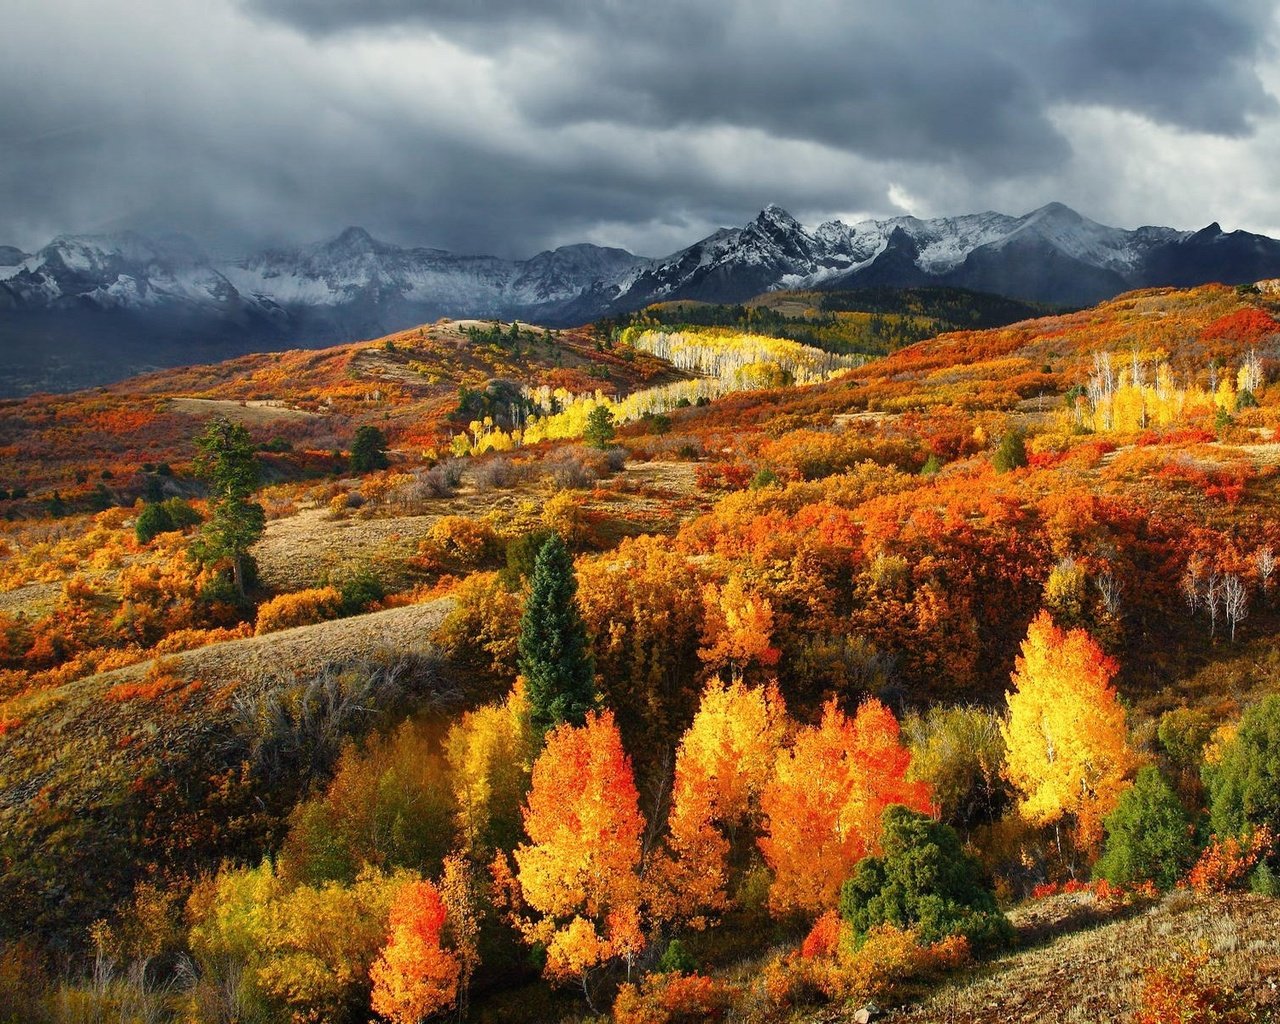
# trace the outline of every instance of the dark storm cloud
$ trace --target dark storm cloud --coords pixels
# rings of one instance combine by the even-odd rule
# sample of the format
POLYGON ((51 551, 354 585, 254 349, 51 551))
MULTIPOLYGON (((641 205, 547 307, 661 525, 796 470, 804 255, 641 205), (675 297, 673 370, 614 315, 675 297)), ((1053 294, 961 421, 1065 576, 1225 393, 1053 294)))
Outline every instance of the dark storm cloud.
MULTIPOLYGON (((252 0, 256 9, 313 34, 408 23, 482 50, 534 41, 564 55, 557 74, 526 83, 531 111, 554 123, 563 118, 693 124, 721 121, 759 126, 881 156, 923 158, 965 153, 985 164, 1012 158, 1020 167, 1062 155, 1043 113, 1046 104, 1075 99, 1121 107, 1188 129, 1229 133, 1246 131, 1249 117, 1274 108, 1252 67, 1263 48, 1274 5, 1262 0, 1089 0, 1067 4, 1037 0, 991 0, 968 4, 945 0, 899 0, 895 3, 834 3, 830 0, 595 3, 585 0, 436 0, 350 4, 334 0, 252 0)), ((517 95, 522 91, 514 73, 510 84, 517 95)))
MULTIPOLYGON (((1203 163, 1207 139, 1241 139, 1259 169, 1270 164, 1262 125, 1275 126, 1272 40, 1276 4, 1259 0, 1084 0, 1080 2, 912 0, 876 4, 818 0, 653 0, 644 4, 614 0, 139 0, 105 6, 92 0, 11 0, 0 43, 0 241, 35 246, 57 231, 116 225, 183 229, 228 245, 325 237, 351 222, 398 241, 518 255, 579 237, 665 252, 719 224, 741 222, 769 200, 813 216, 844 211, 891 213, 908 193, 934 214, 1003 205, 1014 213, 1058 197, 1123 223, 1183 219, 1198 197, 1212 202, 1222 173, 1203 163), (1184 172, 1162 207, 1148 175, 1101 188, 1103 170, 1122 178, 1125 142, 1115 118, 1134 117, 1158 159, 1170 138, 1196 148, 1201 179, 1184 172)), ((1221 161, 1246 174, 1240 152, 1224 150, 1221 161)), ((1191 224, 1231 212, 1206 208, 1191 224)))

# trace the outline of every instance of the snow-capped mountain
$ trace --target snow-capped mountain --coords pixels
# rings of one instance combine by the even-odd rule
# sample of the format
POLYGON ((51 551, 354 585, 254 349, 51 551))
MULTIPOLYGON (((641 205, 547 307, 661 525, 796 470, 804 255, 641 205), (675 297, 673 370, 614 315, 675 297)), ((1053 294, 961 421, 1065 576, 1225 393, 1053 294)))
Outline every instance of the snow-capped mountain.
POLYGON ((1134 287, 1248 281, 1280 276, 1280 241, 1243 232, 1224 233, 1216 223, 1196 233, 1154 226, 1130 231, 1101 225, 1053 202, 1020 218, 993 212, 928 220, 900 217, 847 224, 834 220, 809 229, 772 204, 741 228, 724 228, 665 258, 649 259, 589 244, 569 245, 521 261, 385 243, 354 227, 325 242, 214 261, 184 236, 149 238, 134 233, 58 237, 34 254, 0 245, 0 394, 51 386, 63 388, 116 379, 149 367, 228 357, 242 352, 298 345, 316 346, 380 335, 443 316, 516 317, 562 327, 676 298, 738 303, 770 289, 957 286, 1053 305, 1088 305, 1134 287))
POLYGON ((389 305, 420 305, 465 315, 513 315, 574 299, 591 283, 648 262, 622 250, 586 245, 567 246, 520 262, 485 256, 458 256, 439 249, 401 247, 375 240, 364 229, 351 227, 332 240, 291 250, 272 250, 214 265, 191 240, 178 236, 154 241, 133 233, 110 236, 61 236, 29 257, 10 247, 0 248, 0 309, 54 309, 70 305, 108 310, 137 310, 161 306, 198 306, 219 314, 233 307, 251 309, 272 318, 311 309, 364 309, 372 331, 395 330, 376 310, 389 305))
POLYGON ((904 217, 847 224, 832 220, 809 232, 785 211, 771 205, 745 228, 721 231, 670 257, 642 269, 608 298, 611 306, 620 310, 667 299, 692 298, 716 301, 741 301, 771 288, 853 288, 865 286, 914 287, 933 285, 970 288, 1053 305, 1085 305, 1136 287, 1221 280, 1232 284, 1280 273, 1280 241, 1241 232, 1223 233, 1216 224, 1198 233, 1148 226, 1131 231, 1100 225, 1055 202, 1020 217, 991 212, 932 220, 904 217))

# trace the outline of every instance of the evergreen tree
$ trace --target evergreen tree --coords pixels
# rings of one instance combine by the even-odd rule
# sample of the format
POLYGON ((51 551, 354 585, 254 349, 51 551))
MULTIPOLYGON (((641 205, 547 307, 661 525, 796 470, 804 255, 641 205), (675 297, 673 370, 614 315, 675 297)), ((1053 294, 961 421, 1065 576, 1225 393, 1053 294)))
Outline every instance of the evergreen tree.
POLYGON ((353 472, 363 473, 388 467, 387 448, 388 441, 385 434, 377 427, 366 425, 358 428, 353 439, 350 458, 350 465, 353 472))
POLYGON ((1210 826, 1218 836, 1239 836, 1263 825, 1280 831, 1280 695, 1272 694, 1243 714, 1236 737, 1228 743, 1218 764, 1206 766, 1203 772, 1210 799, 1210 826))
POLYGON ((543 732, 563 722, 580 725, 595 702, 594 663, 585 625, 576 602, 577 585, 571 557, 559 535, 553 533, 539 551, 532 574, 530 591, 520 625, 518 667, 525 680, 532 725, 543 732))
POLYGON ((601 449, 606 449, 615 435, 614 418, 613 414, 605 405, 599 405, 592 409, 587 418, 583 436, 585 441, 594 447, 601 449))
POLYGON ((842 888, 839 911, 860 938, 877 925, 888 923, 896 927, 918 929, 922 941, 932 943, 954 934, 965 935, 975 946, 988 946, 1008 941, 1013 931, 986 885, 980 863, 963 849, 953 828, 900 805, 892 805, 883 812, 882 855, 863 858, 842 888))
POLYGON ((237 592, 243 599, 250 560, 249 550, 265 530, 265 515, 262 505, 249 500, 259 485, 260 472, 251 438, 245 426, 220 418, 211 422, 195 441, 198 453, 195 465, 197 474, 209 483, 209 517, 193 550, 199 560, 209 562, 229 559, 237 592))
POLYGON ((1151 881, 1164 890, 1171 889, 1194 858, 1190 819, 1174 792, 1156 767, 1149 765, 1140 770, 1133 786, 1122 795, 1115 809, 1106 819, 1104 824, 1107 835, 1104 853, 1093 869, 1094 876, 1119 885, 1151 881))
POLYGON ((1025 433, 1020 429, 1015 428, 1006 432, 1000 442, 992 457, 992 461, 997 473, 1005 473, 1027 466, 1027 455, 1025 445, 1025 433))
POLYGON ((161 503, 150 503, 145 505, 135 521, 135 533, 138 544, 147 544, 158 535, 175 529, 173 521, 167 510, 161 503))

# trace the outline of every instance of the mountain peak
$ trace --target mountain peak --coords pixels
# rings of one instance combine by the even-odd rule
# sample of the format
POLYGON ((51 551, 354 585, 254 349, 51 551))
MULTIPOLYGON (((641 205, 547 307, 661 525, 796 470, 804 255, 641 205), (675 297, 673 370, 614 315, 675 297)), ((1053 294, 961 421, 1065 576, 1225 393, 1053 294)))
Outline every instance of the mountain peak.
POLYGON ((791 230, 801 229, 801 225, 789 212, 776 204, 769 203, 755 219, 756 224, 781 226, 791 230))
POLYGON ((362 253, 373 252, 381 246, 369 233, 366 229, 358 226, 349 226, 327 244, 326 248, 362 253))
POLYGON ((1061 223, 1078 223, 1087 220, 1083 216, 1073 209, 1060 202, 1052 201, 1033 211, 1027 215, 1027 221, 1042 221, 1049 220, 1061 223))

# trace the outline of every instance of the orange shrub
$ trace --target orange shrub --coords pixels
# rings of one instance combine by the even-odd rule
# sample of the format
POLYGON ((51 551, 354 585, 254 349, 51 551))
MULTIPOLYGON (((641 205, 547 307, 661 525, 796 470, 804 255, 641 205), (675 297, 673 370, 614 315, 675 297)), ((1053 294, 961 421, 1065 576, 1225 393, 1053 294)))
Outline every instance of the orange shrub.
POLYGON ((450 564, 465 568, 476 568, 496 554, 499 544, 495 531, 488 523, 465 516, 444 516, 432 526, 421 546, 420 552, 425 561, 435 564, 450 564))
POLYGON ((154 645, 153 651, 157 654, 173 654, 209 645, 247 637, 253 635, 253 627, 247 623, 242 623, 236 626, 228 628, 220 627, 205 629, 181 629, 171 633, 154 645))
POLYGON ((523 607, 523 597, 506 589, 497 572, 474 573, 457 584, 453 592, 455 603, 432 639, 448 657, 456 659, 470 670, 487 675, 492 681, 509 680, 516 675, 519 625, 523 607))
POLYGON ((972 957, 968 941, 962 936, 952 936, 932 945, 920 946, 916 933, 886 924, 873 928, 856 948, 846 925, 833 915, 828 915, 817 923, 799 951, 766 963, 760 982, 765 998, 778 1008, 821 999, 890 1002, 896 990, 909 979, 964 966, 972 957))
POLYGON ((335 587, 308 589, 275 597, 264 603, 258 609, 255 634, 260 635, 284 629, 326 621, 337 617, 341 607, 341 595, 335 587))
POLYGON ((696 974, 665 973, 650 975, 638 986, 628 983, 620 986, 613 1008, 613 1024, 678 1024, 720 1019, 731 1006, 738 992, 734 987, 712 978, 696 974))
POLYGON ((1275 836, 1265 825, 1244 841, 1236 837, 1213 838, 1187 876, 1187 882, 1193 890, 1202 894, 1222 892, 1241 885, 1260 858, 1272 848, 1275 836))
POLYGON ((695 474, 697 485, 704 490, 739 490, 745 487, 753 475, 752 469, 746 465, 730 463, 704 463, 698 465, 695 474))
POLYGON ((588 538, 590 530, 590 517, 583 501, 568 490, 562 490, 548 499, 543 506, 541 517, 543 525, 548 529, 559 534, 568 546, 572 547, 584 543, 588 538))
POLYGON ((114 685, 107 690, 103 697, 109 702, 118 703, 135 700, 151 701, 174 694, 179 690, 190 689, 198 689, 200 684, 195 682, 189 683, 174 671, 171 663, 158 659, 153 664, 141 681, 123 681, 114 685))
POLYGON ((1228 1021, 1236 1018, 1229 1015, 1224 993, 1203 975, 1208 963, 1208 954, 1186 954, 1174 961, 1149 968, 1145 971, 1133 1018, 1133 1024, 1184 1024, 1190 1022, 1228 1021))
POLYGON ((839 915, 834 911, 826 911, 815 923, 803 942, 801 948, 801 956, 805 959, 832 956, 836 953, 841 936, 842 924, 839 915))

